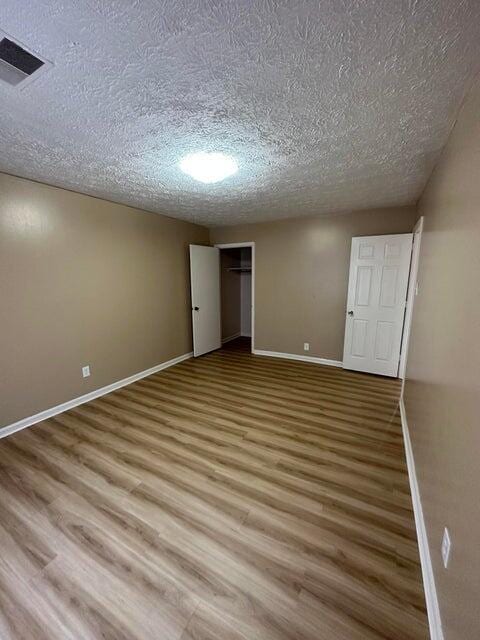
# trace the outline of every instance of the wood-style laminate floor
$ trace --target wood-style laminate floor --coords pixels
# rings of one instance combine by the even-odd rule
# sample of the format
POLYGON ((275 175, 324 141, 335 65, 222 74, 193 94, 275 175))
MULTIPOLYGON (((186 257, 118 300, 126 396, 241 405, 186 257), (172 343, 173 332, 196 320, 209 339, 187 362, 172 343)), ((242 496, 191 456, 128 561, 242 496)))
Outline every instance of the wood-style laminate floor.
POLYGON ((397 381, 311 364, 252 356, 240 340, 220 351, 178 365, 0 441, 0 639, 7 640, 416 640, 429 638, 415 532, 397 403, 400 388, 397 381))

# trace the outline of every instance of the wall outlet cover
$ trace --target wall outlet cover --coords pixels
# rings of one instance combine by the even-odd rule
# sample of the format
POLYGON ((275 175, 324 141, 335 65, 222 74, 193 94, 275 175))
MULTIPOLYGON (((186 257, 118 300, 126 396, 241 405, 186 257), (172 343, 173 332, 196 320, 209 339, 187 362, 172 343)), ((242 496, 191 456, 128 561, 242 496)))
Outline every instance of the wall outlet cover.
POLYGON ((90 368, 87 364, 87 366, 82 367, 82 374, 84 378, 90 376, 90 368))
POLYGON ((307 342, 305 342, 304 345, 304 351, 309 351, 310 347, 309 343, 307 342))
POLYGON ((441 551, 443 563, 445 568, 449 567, 448 566, 451 547, 451 541, 449 531, 445 527, 442 542, 441 551))

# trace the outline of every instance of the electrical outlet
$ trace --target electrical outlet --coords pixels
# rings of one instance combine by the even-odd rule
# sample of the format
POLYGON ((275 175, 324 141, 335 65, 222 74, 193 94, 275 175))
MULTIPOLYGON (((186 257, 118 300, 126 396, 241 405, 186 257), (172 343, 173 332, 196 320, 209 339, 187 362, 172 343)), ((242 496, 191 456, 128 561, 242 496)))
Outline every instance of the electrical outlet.
POLYGON ((304 345, 304 351, 309 351, 310 347, 309 343, 307 342, 305 342, 304 345))
POLYGON ((89 377, 90 375, 90 368, 87 364, 87 366, 82 367, 82 374, 84 378, 89 377))
POLYGON ((442 541, 441 550, 442 558, 445 569, 448 567, 450 553, 451 547, 451 541, 449 531, 445 527, 442 541))

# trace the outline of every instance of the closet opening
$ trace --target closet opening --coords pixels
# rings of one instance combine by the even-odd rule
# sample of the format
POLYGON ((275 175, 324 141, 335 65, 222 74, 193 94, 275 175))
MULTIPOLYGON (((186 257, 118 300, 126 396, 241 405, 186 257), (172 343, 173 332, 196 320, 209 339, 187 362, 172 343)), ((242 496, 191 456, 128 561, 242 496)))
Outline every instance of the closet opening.
POLYGON ((229 344, 229 348, 238 347, 244 350, 253 351, 253 302, 254 280, 252 273, 254 269, 254 248, 253 243, 241 243, 233 245, 216 245, 220 250, 220 280, 221 302, 221 331, 222 345, 229 344))

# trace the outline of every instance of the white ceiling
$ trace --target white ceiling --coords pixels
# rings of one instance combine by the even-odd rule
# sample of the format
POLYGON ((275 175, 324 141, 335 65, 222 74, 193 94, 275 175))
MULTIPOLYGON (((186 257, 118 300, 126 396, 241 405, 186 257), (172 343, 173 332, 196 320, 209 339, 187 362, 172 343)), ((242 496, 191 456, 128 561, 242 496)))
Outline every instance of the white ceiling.
POLYGON ((480 61, 480 0, 105 0, 0 0, 0 27, 55 65, 22 91, 0 83, 0 170, 199 223, 213 225, 276 219, 382 206, 412 204, 418 198, 447 137, 462 98, 480 61), (241 171, 215 186, 197 183, 178 170, 177 163, 186 152, 217 150, 236 156, 241 171))

